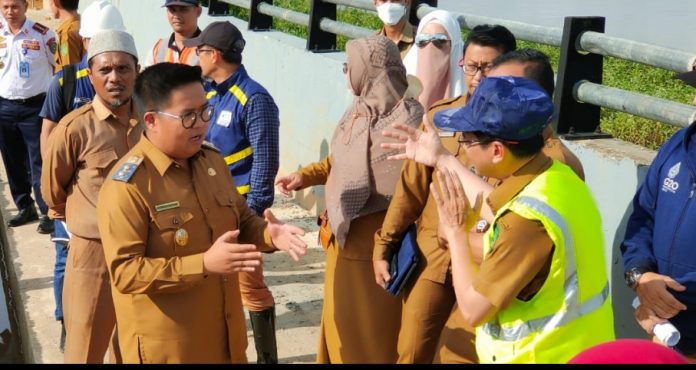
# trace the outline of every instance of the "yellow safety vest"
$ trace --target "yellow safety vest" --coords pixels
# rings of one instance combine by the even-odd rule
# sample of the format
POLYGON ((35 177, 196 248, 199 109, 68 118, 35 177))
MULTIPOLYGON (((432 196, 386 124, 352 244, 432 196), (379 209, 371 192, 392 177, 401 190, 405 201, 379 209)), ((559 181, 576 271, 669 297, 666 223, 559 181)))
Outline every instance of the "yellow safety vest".
POLYGON ((533 298, 527 302, 516 299, 507 307, 502 309, 488 322, 476 329, 476 347, 480 363, 564 363, 580 352, 592 346, 615 339, 613 317, 604 253, 604 246, 601 227, 601 218, 588 187, 565 165, 555 160, 551 167, 537 177, 497 212, 493 225, 484 236, 484 259, 492 251, 498 232, 496 225, 497 219, 509 209, 524 218, 541 222, 554 244, 554 248, 549 275, 541 288, 533 298))

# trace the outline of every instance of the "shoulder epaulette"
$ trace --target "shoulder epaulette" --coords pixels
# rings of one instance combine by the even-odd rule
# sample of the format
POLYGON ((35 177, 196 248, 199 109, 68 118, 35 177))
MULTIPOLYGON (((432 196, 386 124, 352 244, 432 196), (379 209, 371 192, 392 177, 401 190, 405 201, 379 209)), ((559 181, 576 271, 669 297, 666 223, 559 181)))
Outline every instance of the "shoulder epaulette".
POLYGON ((132 156, 125 162, 124 162, 118 170, 113 173, 112 179, 116 181, 126 182, 127 184, 143 160, 143 157, 137 156, 132 156))
POLYGON ((430 110, 431 110, 448 105, 456 101, 461 98, 460 95, 459 97, 455 97, 441 100, 434 103, 430 108, 430 110))
POLYGON ((45 35, 48 33, 49 29, 49 28, 39 23, 34 23, 34 24, 32 27, 33 29, 43 35, 45 35))
POLYGON ((213 143, 206 141, 204 141, 202 145, 202 148, 208 149, 220 153, 220 151, 213 143))
POLYGON ((75 119, 77 117, 92 109, 92 104, 88 103, 76 109, 71 111, 60 120, 60 124, 62 124, 66 126, 70 126, 70 125, 75 119))

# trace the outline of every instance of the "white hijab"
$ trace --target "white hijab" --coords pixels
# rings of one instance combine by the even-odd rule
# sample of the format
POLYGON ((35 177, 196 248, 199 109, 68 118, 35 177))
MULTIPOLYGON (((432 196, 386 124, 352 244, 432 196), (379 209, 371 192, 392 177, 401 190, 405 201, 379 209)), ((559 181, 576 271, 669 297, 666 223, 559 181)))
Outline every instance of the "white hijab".
MULTIPOLYGON (((426 15, 420 22, 416 34, 420 34, 425 26, 431 22, 435 22, 444 27, 451 40, 450 64, 449 77, 449 95, 443 98, 450 98, 463 95, 467 91, 464 80, 462 68, 457 65, 463 56, 463 47, 464 43, 461 36, 461 29, 457 20, 450 12, 442 10, 436 10, 426 15)), ((407 74, 416 75, 418 60, 418 48, 415 44, 409 50, 403 61, 406 68, 407 74)))

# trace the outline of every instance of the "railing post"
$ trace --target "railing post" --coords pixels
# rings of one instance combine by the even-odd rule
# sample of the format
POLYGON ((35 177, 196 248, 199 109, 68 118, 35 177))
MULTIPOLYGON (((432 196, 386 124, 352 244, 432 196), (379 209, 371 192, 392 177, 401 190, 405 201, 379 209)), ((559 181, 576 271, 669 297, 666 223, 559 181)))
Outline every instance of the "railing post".
POLYGON ((229 4, 219 0, 211 0, 209 1, 208 10, 208 15, 213 16, 224 16, 229 15, 229 9, 230 5, 229 4))
POLYGON ((251 0, 250 7, 250 14, 248 26, 248 30, 259 31, 272 29, 273 17, 263 14, 258 11, 258 7, 261 3, 265 3, 273 5, 273 0, 251 0))
POLYGON ((310 51, 315 52, 336 51, 336 35, 332 33, 324 31, 320 29, 320 23, 323 18, 327 18, 336 21, 336 4, 331 3, 327 3, 322 0, 312 0, 310 10, 310 19, 306 49, 310 51))
POLYGON ((410 10, 410 15, 409 22, 413 25, 418 26, 420 20, 418 19, 417 14, 417 10, 420 5, 425 4, 436 8, 438 4, 438 0, 412 0, 410 10))
POLYGON ((574 97, 574 87, 578 81, 585 80, 599 84, 602 84, 603 62, 603 55, 588 53, 582 55, 579 51, 579 38, 584 31, 604 32, 605 24, 605 17, 566 17, 563 32, 554 102, 557 115, 557 120, 554 124, 557 133, 565 139, 573 139, 606 137, 610 136, 599 131, 600 117, 600 107, 591 104, 578 102, 574 97))

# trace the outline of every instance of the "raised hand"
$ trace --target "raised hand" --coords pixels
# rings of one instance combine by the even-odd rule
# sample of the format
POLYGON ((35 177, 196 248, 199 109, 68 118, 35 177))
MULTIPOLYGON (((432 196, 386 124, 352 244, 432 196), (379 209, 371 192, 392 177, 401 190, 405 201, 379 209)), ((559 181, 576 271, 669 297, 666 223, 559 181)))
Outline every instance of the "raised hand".
POLYGON ((457 238, 467 238, 469 232, 475 225, 478 221, 483 202, 483 198, 482 193, 478 193, 476 197, 474 206, 471 207, 460 180, 456 175, 446 171, 437 171, 439 183, 439 190, 432 182, 430 185, 430 190, 437 205, 440 224, 437 231, 445 234, 443 236, 446 240, 451 241, 457 238))
POLYGON ((269 209, 265 209, 264 216, 268 222, 267 229, 274 245, 280 250, 285 251, 290 255, 293 260, 298 261, 300 257, 306 254, 307 245, 300 237, 305 234, 304 230, 298 227, 280 222, 269 209))
POLYGON ((391 160, 397 160, 410 159, 428 166, 435 167, 440 157, 444 155, 451 155, 442 145, 436 129, 429 121, 428 119, 424 119, 423 124, 424 130, 418 129, 399 123, 392 124, 393 130, 391 131, 387 130, 383 131, 383 136, 396 139, 400 142, 392 143, 385 143, 381 144, 381 148, 398 150, 402 153, 387 157, 391 160))
POLYGON ((209 249, 204 253, 203 260, 204 271, 207 273, 220 274, 228 274, 241 271, 248 272, 254 271, 261 263, 261 253, 257 251, 257 246, 250 244, 237 244, 236 242, 239 235, 239 229, 233 231, 229 231, 219 237, 209 249))
POLYGON ((302 185, 302 179, 300 175, 296 172, 289 175, 282 177, 277 180, 275 184, 280 192, 286 197, 290 197, 290 192, 298 188, 302 185))

